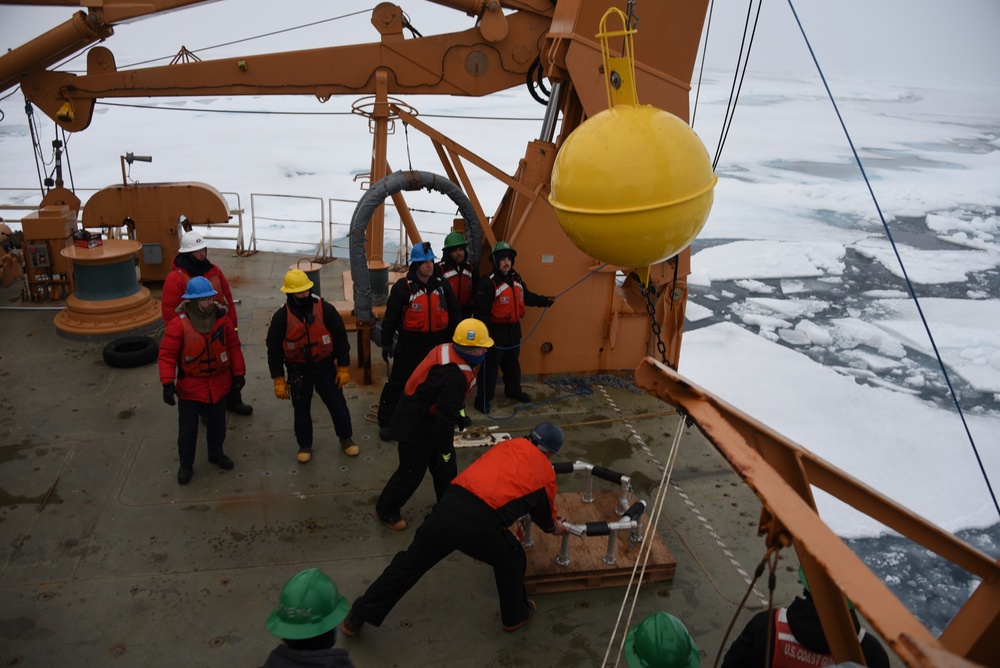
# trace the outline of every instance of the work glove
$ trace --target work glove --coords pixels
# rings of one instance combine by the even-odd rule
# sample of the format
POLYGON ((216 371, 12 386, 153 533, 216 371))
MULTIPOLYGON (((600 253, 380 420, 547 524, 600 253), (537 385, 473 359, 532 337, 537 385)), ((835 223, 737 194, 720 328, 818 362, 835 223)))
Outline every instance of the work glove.
POLYGON ((176 402, 175 398, 176 394, 176 386, 174 382, 168 382, 163 385, 163 401, 168 405, 175 406, 176 402))
POLYGON ((335 382, 337 388, 343 388, 343 386, 350 382, 350 375, 349 370, 345 367, 337 367, 337 374, 335 382))
POLYGON ((545 301, 545 302, 544 306, 547 308, 552 306, 555 302, 555 297, 546 296, 542 296, 545 301))
POLYGON ((232 382, 232 390, 236 392, 240 392, 245 386, 246 382, 244 376, 234 376, 232 382))
POLYGON ((382 357, 385 362, 389 364, 389 361, 392 356, 392 352, 386 347, 382 347, 382 357))
POLYGON ((274 382, 274 393, 277 399, 286 400, 290 399, 290 393, 284 377, 273 378, 274 382))
POLYGON ((459 411, 459 418, 457 424, 458 431, 463 432, 467 428, 469 428, 472 424, 472 419, 466 415, 464 408, 459 411))

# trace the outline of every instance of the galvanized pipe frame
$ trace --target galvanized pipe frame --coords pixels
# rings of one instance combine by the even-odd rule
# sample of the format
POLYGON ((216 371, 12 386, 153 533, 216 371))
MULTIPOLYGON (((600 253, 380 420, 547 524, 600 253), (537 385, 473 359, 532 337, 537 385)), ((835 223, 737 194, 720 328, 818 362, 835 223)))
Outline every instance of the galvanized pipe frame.
POLYGON ((793 544, 808 579, 832 652, 837 661, 864 661, 844 598, 845 594, 908 666, 969 666, 971 660, 986 663, 1000 656, 1000 562, 964 543, 809 452, 649 356, 635 369, 635 384, 687 415, 763 502, 761 532, 771 547, 793 544), (812 484, 984 579, 979 587, 939 639, 934 637, 820 518, 811 491, 812 484))

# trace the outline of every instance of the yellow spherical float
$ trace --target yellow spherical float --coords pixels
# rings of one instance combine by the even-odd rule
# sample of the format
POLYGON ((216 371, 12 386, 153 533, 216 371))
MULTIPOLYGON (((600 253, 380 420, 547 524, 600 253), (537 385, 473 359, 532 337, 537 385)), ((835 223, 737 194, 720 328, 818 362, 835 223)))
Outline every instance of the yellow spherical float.
POLYGON ((559 151, 553 168, 549 201, 555 210, 560 224, 573 243, 585 253, 603 262, 628 267, 647 267, 672 257, 688 246, 704 226, 713 202, 713 190, 717 181, 704 145, 687 123, 669 112, 647 105, 619 105, 590 117, 570 134, 559 151))

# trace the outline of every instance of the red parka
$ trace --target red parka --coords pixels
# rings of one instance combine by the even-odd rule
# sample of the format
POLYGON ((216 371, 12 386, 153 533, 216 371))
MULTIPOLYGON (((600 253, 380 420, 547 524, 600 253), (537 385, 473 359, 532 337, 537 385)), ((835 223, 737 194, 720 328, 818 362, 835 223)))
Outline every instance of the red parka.
POLYGON ((228 368, 224 368, 210 376, 200 377, 185 375, 180 368, 185 342, 184 330, 186 317, 177 317, 168 322, 159 349, 159 372, 161 384, 176 382, 177 395, 181 399, 206 403, 216 403, 228 395, 231 389, 233 376, 244 376, 246 372, 245 362, 242 354, 240 342, 232 323, 225 315, 223 309, 217 307, 217 317, 211 331, 205 334, 195 333, 204 340, 204 352, 212 349, 210 342, 221 337, 228 359, 228 368))

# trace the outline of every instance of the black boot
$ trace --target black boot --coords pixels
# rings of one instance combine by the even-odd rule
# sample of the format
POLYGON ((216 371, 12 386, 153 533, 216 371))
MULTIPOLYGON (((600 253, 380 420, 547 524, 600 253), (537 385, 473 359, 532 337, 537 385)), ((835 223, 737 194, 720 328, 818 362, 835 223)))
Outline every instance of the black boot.
POLYGON ((252 414, 253 410, 252 406, 243 402, 241 395, 241 390, 232 389, 228 397, 228 403, 227 407, 229 411, 242 415, 247 416, 252 414))

